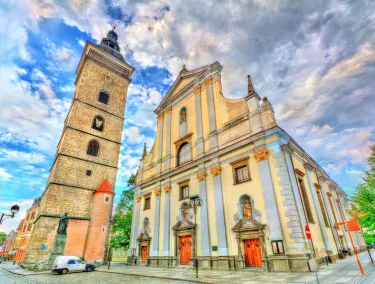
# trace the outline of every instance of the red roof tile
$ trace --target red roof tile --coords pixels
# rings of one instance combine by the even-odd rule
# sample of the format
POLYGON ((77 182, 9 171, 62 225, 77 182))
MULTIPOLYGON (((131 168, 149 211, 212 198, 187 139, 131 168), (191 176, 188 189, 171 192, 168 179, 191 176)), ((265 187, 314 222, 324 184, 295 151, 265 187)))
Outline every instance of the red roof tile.
POLYGON ((103 182, 94 193, 94 194, 97 193, 101 192, 102 193, 109 193, 114 194, 113 190, 112 189, 108 180, 107 179, 103 181, 103 182))

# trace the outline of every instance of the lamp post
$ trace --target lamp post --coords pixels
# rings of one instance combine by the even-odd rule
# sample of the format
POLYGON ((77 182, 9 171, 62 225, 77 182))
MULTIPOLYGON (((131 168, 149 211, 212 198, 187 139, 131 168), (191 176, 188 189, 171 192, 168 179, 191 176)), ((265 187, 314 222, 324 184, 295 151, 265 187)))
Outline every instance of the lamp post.
POLYGON ((14 205, 10 208, 11 214, 11 215, 6 214, 2 213, 0 220, 0 224, 2 224, 3 221, 8 218, 14 218, 15 214, 19 211, 20 207, 19 206, 15 204, 16 205, 14 205))
POLYGON ((190 201, 188 204, 188 206, 194 210, 194 220, 195 236, 195 240, 194 238, 195 243, 194 250, 195 260, 196 274, 196 278, 198 278, 198 266, 197 247, 197 236, 196 221, 197 207, 202 205, 203 203, 202 199, 199 198, 199 195, 192 195, 194 196, 190 196, 190 201))

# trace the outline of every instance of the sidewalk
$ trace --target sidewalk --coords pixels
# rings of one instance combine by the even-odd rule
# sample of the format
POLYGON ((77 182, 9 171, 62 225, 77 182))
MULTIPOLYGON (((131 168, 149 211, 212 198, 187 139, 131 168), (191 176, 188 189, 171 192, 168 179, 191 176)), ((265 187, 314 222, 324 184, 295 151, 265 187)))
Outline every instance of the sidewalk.
MULTIPOLYGON (((112 267, 109 271, 105 265, 96 269, 101 272, 156 278, 172 280, 187 281, 198 283, 235 283, 248 284, 263 283, 298 284, 307 283, 312 284, 317 283, 315 273, 301 272, 256 272, 245 270, 230 271, 202 270, 199 271, 199 279, 195 278, 195 270, 191 269, 171 268, 162 268, 139 266, 118 266, 112 267)), ((375 269, 375 265, 371 264, 367 251, 359 255, 363 268, 365 272, 365 276, 360 275, 355 256, 349 257, 347 259, 338 261, 336 263, 321 267, 318 274, 320 284, 345 283, 360 284, 373 284, 375 269)), ((372 255, 375 260, 375 251, 372 251, 372 255)))
POLYGON ((42 274, 51 274, 51 272, 50 270, 38 272, 24 269, 17 264, 13 265, 13 262, 4 262, 0 264, 0 268, 1 268, 13 274, 15 274, 23 276, 37 275, 42 274))

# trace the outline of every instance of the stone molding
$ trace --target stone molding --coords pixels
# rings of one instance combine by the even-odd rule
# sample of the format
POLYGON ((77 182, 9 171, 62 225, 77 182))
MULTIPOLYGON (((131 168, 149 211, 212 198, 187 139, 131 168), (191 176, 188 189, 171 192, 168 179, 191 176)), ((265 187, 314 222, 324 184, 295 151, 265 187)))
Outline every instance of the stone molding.
POLYGON ((169 115, 172 111, 172 108, 170 108, 165 111, 165 115, 169 115))
POLYGON ((316 169, 308 162, 305 162, 304 165, 305 168, 312 171, 312 170, 316 169))
POLYGON ((159 120, 163 120, 164 118, 164 114, 160 114, 157 118, 159 120))
POLYGON ((305 176, 305 173, 297 168, 294 169, 294 170, 296 174, 302 176, 302 177, 305 176))
POLYGON ((200 86, 196 87, 193 91, 194 96, 195 95, 201 92, 201 87, 200 86))
POLYGON ((205 171, 204 171, 197 173, 197 175, 196 176, 199 181, 202 181, 206 179, 206 175, 205 171))
POLYGON ((168 186, 167 184, 164 188, 164 192, 166 193, 170 192, 171 188, 171 187, 170 183, 168 186))
POLYGON ((318 180, 322 182, 322 183, 326 182, 326 178, 325 177, 320 175, 319 177, 318 175, 318 180))
POLYGON ((138 203, 141 201, 141 196, 137 196, 135 200, 137 204, 138 203))
POLYGON ((210 78, 209 78, 204 82, 204 86, 209 86, 207 85, 212 84, 213 80, 211 76, 210 78))
POLYGON ((268 149, 266 148, 264 148, 258 151, 253 153, 254 157, 255 158, 257 162, 264 160, 268 158, 268 149))
POLYGON ((211 168, 210 171, 212 175, 212 176, 216 177, 215 176, 221 175, 221 168, 219 164, 218 166, 211 168))
POLYGON ((318 183, 314 183, 315 188, 320 189, 321 189, 321 187, 318 183))
POLYGON ((152 192, 150 192, 143 195, 144 198, 149 198, 151 196, 152 192))
POLYGON ((154 190, 154 194, 157 196, 160 196, 161 194, 161 190, 162 189, 158 188, 154 190))

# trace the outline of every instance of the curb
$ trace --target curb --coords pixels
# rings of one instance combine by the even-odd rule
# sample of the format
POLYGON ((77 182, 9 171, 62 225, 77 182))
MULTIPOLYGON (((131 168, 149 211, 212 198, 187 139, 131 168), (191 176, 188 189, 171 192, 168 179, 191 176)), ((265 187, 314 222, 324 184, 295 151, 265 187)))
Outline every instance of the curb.
POLYGON ((37 272, 26 274, 10 270, 5 268, 0 268, 10 273, 15 275, 26 276, 38 275, 43 274, 47 274, 47 272, 37 272))
POLYGON ((94 270, 94 272, 99 272, 117 274, 128 275, 132 276, 143 277, 154 278, 166 280, 184 281, 190 283, 195 283, 212 284, 216 282, 210 282, 199 280, 191 280, 179 278, 170 277, 156 276, 145 275, 141 274, 129 273, 112 271, 94 270))

